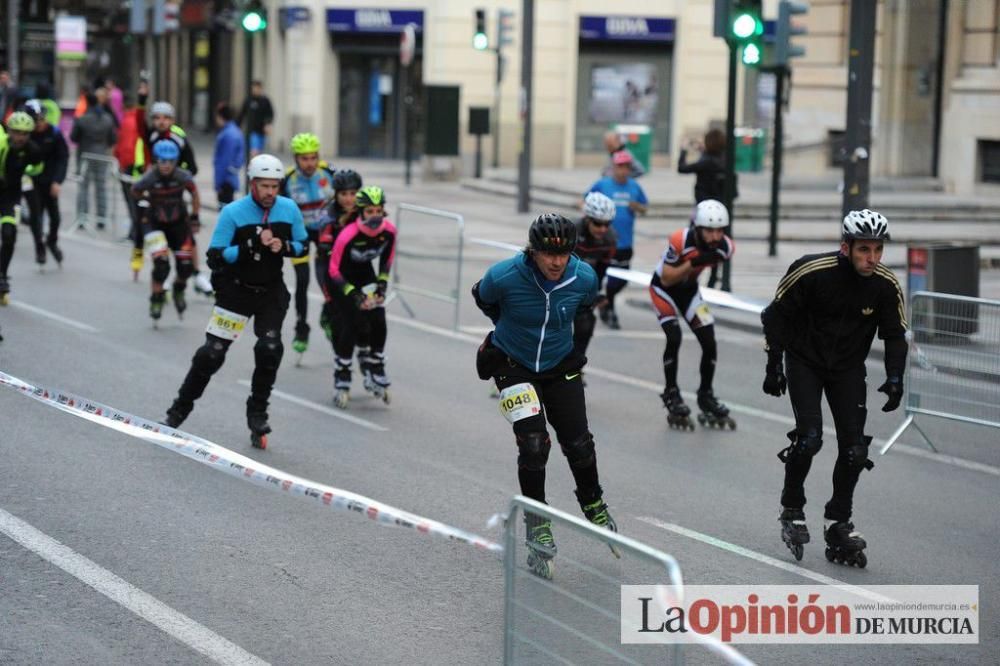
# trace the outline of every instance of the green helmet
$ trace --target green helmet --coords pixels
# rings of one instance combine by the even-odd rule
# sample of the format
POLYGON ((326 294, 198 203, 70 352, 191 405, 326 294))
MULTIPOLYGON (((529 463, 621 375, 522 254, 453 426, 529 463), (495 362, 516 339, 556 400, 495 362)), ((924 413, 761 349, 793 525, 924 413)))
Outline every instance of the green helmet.
POLYGON ((377 186, 367 186, 358 191, 356 197, 356 206, 360 209, 370 206, 374 206, 385 205, 386 199, 383 189, 377 186))
POLYGON ((320 142, 317 136, 311 133, 299 133, 292 137, 290 145, 293 155, 307 154, 314 153, 318 153, 320 149, 320 142))
POLYGON ((35 128, 35 121, 29 114, 23 111, 16 111, 10 115, 7 121, 7 128, 11 131, 27 132, 28 133, 33 132, 35 128))

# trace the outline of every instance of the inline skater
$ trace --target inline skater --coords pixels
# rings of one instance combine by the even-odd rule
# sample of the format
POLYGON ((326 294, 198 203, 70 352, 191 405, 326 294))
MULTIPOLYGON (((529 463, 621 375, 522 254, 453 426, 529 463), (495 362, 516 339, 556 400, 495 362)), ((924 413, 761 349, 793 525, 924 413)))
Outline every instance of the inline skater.
MULTIPOLYGON (((613 167, 611 176, 603 177, 592 185, 588 192, 600 192, 614 201, 616 208, 616 214, 612 224, 617 236, 616 255, 611 265, 618 268, 629 269, 633 251, 633 237, 636 215, 646 213, 648 200, 642 188, 632 176, 632 156, 628 150, 620 150, 612 154, 613 167)), ((607 279, 606 291, 607 303, 599 309, 601 320, 613 330, 619 330, 620 326, 614 305, 615 296, 627 286, 626 280, 611 277, 607 279)))
MULTIPOLYGON (((334 174, 328 164, 319 157, 320 143, 318 137, 310 133, 299 133, 292 137, 290 147, 296 164, 289 168, 282 183, 281 194, 293 200, 298 206, 302 214, 310 242, 318 243, 319 233, 324 222, 326 208, 334 196, 334 174)), ((295 301, 296 318, 295 333, 292 344, 293 350, 301 355, 307 350, 310 328, 307 321, 309 274, 309 254, 291 259, 296 278, 295 301)))
POLYGON ((356 193, 357 217, 339 232, 331 250, 329 273, 336 312, 334 316, 337 323, 335 347, 334 403, 339 408, 347 408, 351 383, 351 361, 360 336, 364 331, 369 337, 369 349, 364 355, 359 348, 359 361, 363 375, 364 388, 386 404, 390 403, 389 380, 385 371, 384 349, 387 336, 384 306, 390 272, 396 249, 396 228, 388 218, 384 217, 386 198, 382 188, 368 185, 356 193), (378 274, 372 269, 372 262, 378 258, 378 274))
POLYGON ((780 517, 783 539, 798 561, 802 556, 803 546, 810 539, 803 509, 806 502, 804 484, 814 457, 822 447, 822 423, 821 400, 825 392, 837 432, 838 453, 833 473, 833 494, 824 511, 824 534, 827 560, 849 565, 866 566, 866 541, 851 521, 854 490, 862 470, 874 468, 868 456, 871 437, 863 433, 867 416, 866 362, 876 330, 885 345, 884 362, 887 380, 877 389, 887 395, 884 413, 897 409, 903 395, 903 376, 908 347, 905 337, 907 328, 903 292, 891 271, 881 264, 885 241, 890 239, 888 220, 880 213, 866 209, 847 213, 842 222, 840 251, 804 256, 793 262, 778 285, 774 299, 761 315, 766 341, 767 361, 763 392, 778 397, 788 390, 795 416, 795 428, 787 434, 791 443, 777 455, 785 465, 780 517))
POLYGON ((30 138, 40 148, 42 159, 42 170, 32 177, 34 197, 29 198, 32 230, 35 238, 36 263, 41 266, 46 263, 46 247, 60 267, 64 256, 58 245, 58 234, 61 220, 58 199, 62 184, 66 177, 69 155, 67 144, 59 130, 48 122, 44 106, 40 100, 34 99, 26 102, 25 109, 35 120, 35 128, 30 138), (48 234, 43 238, 43 216, 48 213, 48 234))
MULTIPOLYGON (((332 346, 336 339, 332 288, 329 277, 330 254, 337 235, 343 228, 357 217, 356 202, 357 193, 363 186, 362 177, 356 172, 349 169, 336 171, 333 178, 334 198, 326 210, 320 230, 317 235, 316 247, 317 251, 314 263, 316 277, 324 296, 324 303, 320 317, 320 325, 332 346)), ((368 335, 360 335, 357 343, 359 349, 368 350, 368 335)))
MULTIPOLYGON (((591 192, 585 196, 583 210, 583 217, 577 226, 577 235, 575 254, 594 269, 600 287, 604 280, 607 269, 613 260, 616 252, 617 237, 610 225, 616 214, 616 207, 612 200, 600 192, 591 192)), ((592 308, 578 310, 574 320, 573 335, 575 353, 585 357, 597 320, 592 308)), ((599 293, 594 304, 598 308, 606 302, 606 297, 599 293)))
POLYGON ((723 231, 729 223, 728 211, 720 201, 708 199, 697 205, 690 225, 671 234, 667 247, 651 279, 649 291, 653 307, 666 338, 663 360, 665 388, 661 395, 670 427, 693 430, 694 425, 690 418, 690 410, 684 402, 677 384, 678 357, 682 336, 678 318, 684 317, 701 346, 700 381, 697 397, 699 409, 698 422, 705 426, 736 429, 727 407, 716 399, 712 388, 717 357, 717 348, 714 330, 714 320, 707 305, 701 298, 698 276, 706 268, 730 259, 735 251, 734 243, 723 231))
POLYGON ((194 244, 191 228, 199 222, 200 198, 192 174, 176 165, 181 153, 173 141, 159 141, 153 147, 154 169, 148 171, 133 185, 131 193, 139 211, 140 233, 153 263, 149 314, 156 326, 161 316, 166 297, 164 284, 170 272, 169 254, 173 252, 177 273, 172 287, 172 297, 179 318, 183 318, 183 314, 187 307, 185 293, 187 282, 193 271, 192 257, 194 244), (184 199, 185 192, 191 196, 191 210, 189 214, 184 199))
POLYGON ((240 336, 251 316, 257 341, 254 348, 255 366, 246 411, 252 446, 263 449, 267 447, 267 434, 271 432, 267 412, 268 402, 282 357, 281 327, 288 307, 290 296, 282 277, 283 257, 302 256, 306 251, 307 236, 300 212, 294 202, 277 194, 285 171, 281 161, 272 155, 262 154, 251 160, 247 168, 251 185, 250 194, 224 207, 221 211, 207 254, 216 288, 215 307, 206 330, 206 342, 196 352, 177 397, 167 412, 164 424, 175 429, 187 418, 215 372, 222 366, 229 346, 240 336))
POLYGON ((20 202, 23 196, 23 178, 38 173, 42 167, 43 153, 30 138, 35 128, 35 122, 31 116, 23 111, 15 111, 6 120, 6 130, 0 125, 0 305, 7 305, 9 301, 10 284, 8 270, 12 259, 17 237, 17 226, 20 220, 21 212, 20 202))
MULTIPOLYGON (((477 306, 492 320, 496 328, 487 335, 477 354, 477 371, 481 379, 493 379, 500 392, 500 410, 512 425, 519 453, 517 464, 521 493, 544 504, 546 468, 551 445, 546 424, 552 425, 576 482, 576 497, 587 520, 614 532, 618 529, 608 510, 599 481, 594 440, 587 424, 585 391, 580 373, 587 359, 574 352, 572 322, 579 310, 592 308, 599 292, 597 275, 589 265, 571 254, 577 242, 575 223, 557 213, 540 214, 531 224, 525 251, 490 267, 482 279, 471 288, 477 306)), ((550 521, 536 514, 525 513, 529 567, 539 576, 551 579, 556 551, 550 521)))

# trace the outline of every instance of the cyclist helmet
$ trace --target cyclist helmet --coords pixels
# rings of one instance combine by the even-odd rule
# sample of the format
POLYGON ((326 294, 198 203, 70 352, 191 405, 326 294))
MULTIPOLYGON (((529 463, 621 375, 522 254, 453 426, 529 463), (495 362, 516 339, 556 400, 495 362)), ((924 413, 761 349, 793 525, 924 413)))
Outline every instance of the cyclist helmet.
POLYGON ((285 175, 283 166, 281 162, 277 157, 267 154, 260 154, 253 158, 250 162, 247 168, 247 176, 250 180, 259 178, 281 180, 285 175))
POLYGON ((152 151, 154 159, 158 161, 177 161, 180 155, 180 149, 174 141, 168 140, 160 140, 154 144, 152 151))
POLYGON ((357 190, 361 189, 363 184, 361 176, 356 172, 349 169, 336 171, 332 180, 333 187, 336 191, 347 190, 357 190))
POLYGON ((317 136, 311 133, 299 133, 292 137, 290 145, 293 155, 318 153, 320 149, 320 142, 317 136))
POLYGON ((176 114, 173 105, 165 101, 158 101, 153 103, 150 109, 150 116, 163 116, 171 118, 175 118, 176 114))
POLYGON ((867 209, 850 211, 844 218, 842 225, 842 239, 846 241, 859 239, 866 240, 890 240, 889 227, 886 217, 880 213, 867 209))
POLYGON ((43 108, 41 102, 37 99, 31 99, 24 103, 24 111, 26 112, 36 120, 44 117, 43 108))
POLYGON ((12 131, 29 133, 35 130, 35 122, 31 115, 23 111, 16 111, 11 114, 6 123, 8 130, 12 131))
POLYGON ((609 222, 616 216, 616 207, 613 201, 601 192, 591 192, 585 197, 583 211, 584 216, 598 221, 609 222))
POLYGON ((542 251, 557 254, 569 254, 575 249, 577 234, 576 225, 569 219, 559 214, 553 213, 546 213, 539 216, 533 221, 529 230, 529 248, 535 251, 542 251))
POLYGON ((386 198, 384 192, 381 187, 375 186, 367 186, 358 191, 356 199, 356 205, 359 210, 369 206, 377 206, 386 204, 386 198))
POLYGON ((725 206, 719 201, 712 199, 706 199, 697 204, 692 222, 697 227, 716 229, 724 228, 729 225, 729 215, 725 206))

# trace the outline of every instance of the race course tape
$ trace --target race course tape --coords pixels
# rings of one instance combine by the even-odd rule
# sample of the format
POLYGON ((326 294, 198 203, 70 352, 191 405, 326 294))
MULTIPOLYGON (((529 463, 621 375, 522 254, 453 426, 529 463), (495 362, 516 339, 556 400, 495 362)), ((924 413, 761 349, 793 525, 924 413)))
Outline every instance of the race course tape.
POLYGON ((361 514, 382 525, 405 528, 463 543, 491 552, 502 553, 501 545, 469 532, 378 502, 367 497, 305 479, 268 466, 204 439, 130 414, 70 393, 31 384, 0 371, 0 384, 49 406, 109 428, 152 443, 245 481, 306 499, 334 509, 361 514))

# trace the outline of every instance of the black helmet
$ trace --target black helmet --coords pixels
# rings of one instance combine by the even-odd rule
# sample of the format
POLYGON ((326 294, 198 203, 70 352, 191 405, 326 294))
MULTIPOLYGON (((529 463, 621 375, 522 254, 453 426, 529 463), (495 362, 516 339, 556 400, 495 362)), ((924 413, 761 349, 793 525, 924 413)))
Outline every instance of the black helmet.
POLYGON ((529 230, 529 246, 532 250, 548 252, 559 254, 569 254, 575 249, 577 234, 576 225, 566 217, 555 213, 547 213, 539 216, 533 221, 529 230))
POLYGON ((333 188, 338 191, 343 190, 360 190, 363 184, 361 176, 353 170, 346 169, 336 171, 333 178, 333 188))

